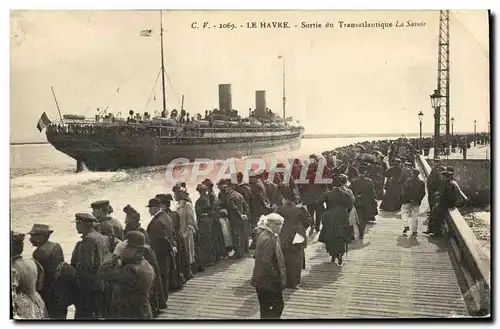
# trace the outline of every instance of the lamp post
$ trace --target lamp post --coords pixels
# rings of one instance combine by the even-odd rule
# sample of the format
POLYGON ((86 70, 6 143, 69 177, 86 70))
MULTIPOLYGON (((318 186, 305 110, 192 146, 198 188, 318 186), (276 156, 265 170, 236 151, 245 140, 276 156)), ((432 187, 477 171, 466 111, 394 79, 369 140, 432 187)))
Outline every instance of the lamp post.
POLYGON ((431 104, 434 110, 434 159, 438 159, 439 157, 439 151, 441 143, 440 138, 440 112, 441 96, 437 88, 431 96, 430 94, 431 104))
POLYGON ((424 114, 421 110, 418 114, 419 123, 420 133, 419 143, 420 153, 423 154, 422 141, 422 123, 424 114))
POLYGON ((454 122, 455 120, 452 116, 451 121, 451 133, 453 137, 454 131, 454 122))
POLYGON ((474 120, 474 147, 476 147, 476 138, 477 140, 476 128, 477 120, 474 120))
POLYGON ((490 142, 490 121, 488 121, 488 138, 487 136, 488 140, 488 145, 490 142))

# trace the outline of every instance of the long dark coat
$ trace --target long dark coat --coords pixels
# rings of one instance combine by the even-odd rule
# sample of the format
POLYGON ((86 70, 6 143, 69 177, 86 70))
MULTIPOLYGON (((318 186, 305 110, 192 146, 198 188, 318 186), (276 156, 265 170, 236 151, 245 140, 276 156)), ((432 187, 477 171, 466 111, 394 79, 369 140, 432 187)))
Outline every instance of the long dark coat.
POLYGON ((186 282, 189 278, 185 276, 184 271, 184 266, 190 266, 188 258, 186 249, 185 242, 180 233, 180 217, 178 213, 167 208, 166 207, 165 211, 172 220, 173 228, 173 236, 177 246, 177 252, 174 257, 175 259, 175 270, 170 273, 169 291, 176 291, 182 288, 186 282))
POLYGON ((172 220, 165 212, 161 211, 152 218, 147 228, 147 232, 150 242, 150 244, 155 253, 158 263, 161 275, 161 280, 163 284, 165 298, 168 299, 168 295, 171 269, 173 266, 173 247, 176 247, 176 243, 173 237, 173 227, 172 220))
POLYGON ((382 202, 380 206, 381 209, 387 211, 400 211, 402 204, 402 188, 404 181, 406 177, 404 173, 402 168, 398 166, 393 166, 386 171, 385 176, 388 179, 386 184, 387 188, 382 202))
POLYGON ((78 242, 72 254, 71 264, 77 272, 77 285, 79 293, 78 300, 75 304, 75 319, 96 319, 105 315, 106 305, 104 305, 104 292, 105 286, 102 280, 97 277, 98 270, 104 261, 106 256, 111 252, 108 238, 95 230, 83 237, 82 241, 78 242))
POLYGON ((378 213, 376 198, 376 194, 374 184, 372 180, 361 175, 361 176, 355 179, 351 183, 350 188, 353 193, 355 197, 355 206, 361 221, 365 223, 369 220, 374 218, 378 213))
POLYGON ((145 245, 144 252, 143 256, 146 261, 152 266, 154 270, 155 276, 150 293, 150 297, 149 299, 153 315, 155 317, 159 314, 160 310, 165 309, 167 306, 166 296, 165 298, 163 284, 161 280, 161 275, 157 260, 154 251, 149 245, 145 245))
POLYGON ((266 188, 266 193, 269 199, 270 203, 277 206, 281 206, 282 204, 282 198, 278 190, 278 185, 271 181, 267 180, 264 182, 265 190, 266 188))
POLYGON ((251 285, 259 290, 278 292, 282 291, 286 285, 286 269, 279 236, 266 229, 258 237, 254 256, 255 260, 253 272, 251 280, 251 285))
POLYGON ((198 234, 196 253, 196 261, 199 266, 206 267, 215 264, 216 260, 216 255, 214 247, 215 241, 213 231, 213 223, 214 219, 212 213, 212 208, 210 204, 209 194, 201 194, 195 203, 195 209, 198 227, 197 236, 198 234))
POLYGON ((318 238, 319 242, 325 243, 327 251, 333 258, 344 254, 346 250, 345 247, 349 239, 350 233, 350 229, 348 213, 353 207, 352 199, 350 198, 349 194, 337 187, 323 196, 323 197, 328 206, 327 211, 322 216, 322 220, 323 226, 320 234, 318 238))
POLYGON ((305 254, 304 250, 307 244, 307 239, 306 230, 311 221, 309 213, 306 209, 297 206, 293 204, 286 204, 278 209, 277 212, 285 219, 280 234, 281 247, 284 257, 287 276, 286 282, 288 287, 295 287, 300 283, 301 275, 301 270, 305 268, 305 254), (299 244, 293 244, 293 241, 296 234, 300 235, 304 238, 304 242, 299 244))
POLYGON ((266 215, 272 212, 273 210, 267 195, 266 190, 264 185, 260 179, 258 179, 255 184, 251 184, 252 198, 252 202, 250 206, 251 210, 251 223, 252 229, 256 225, 261 215, 266 215))
POLYGON ((57 300, 56 294, 54 290, 54 284, 56 277, 57 266, 64 261, 63 251, 60 244, 51 241, 47 241, 45 244, 37 248, 33 253, 33 257, 42 267, 44 271, 44 277, 42 289, 39 292, 44 301, 48 311, 49 317, 52 319, 66 319, 67 313, 67 306, 61 305, 57 300))
POLYGON ((235 191, 230 189, 227 193, 225 199, 225 204, 227 208, 233 244, 233 248, 235 251, 235 257, 242 257, 247 248, 249 232, 247 230, 248 225, 244 222, 248 219, 250 210, 242 195, 235 191), (248 218, 244 220, 243 215, 248 218))
POLYGON ((219 215, 219 201, 216 194, 211 189, 208 193, 211 211, 210 211, 212 218, 214 218, 213 222, 212 231, 214 239, 214 249, 216 253, 216 258, 217 260, 223 257, 227 257, 228 253, 224 242, 224 238, 220 224, 219 219, 218 221, 219 215))
POLYGON ((125 264, 121 266, 110 258, 104 262, 99 271, 99 277, 103 280, 112 282, 114 287, 113 292, 111 306, 111 313, 108 319, 151 319, 152 315, 151 306, 149 300, 149 296, 155 275, 153 267, 144 259, 139 260, 133 263, 125 264))

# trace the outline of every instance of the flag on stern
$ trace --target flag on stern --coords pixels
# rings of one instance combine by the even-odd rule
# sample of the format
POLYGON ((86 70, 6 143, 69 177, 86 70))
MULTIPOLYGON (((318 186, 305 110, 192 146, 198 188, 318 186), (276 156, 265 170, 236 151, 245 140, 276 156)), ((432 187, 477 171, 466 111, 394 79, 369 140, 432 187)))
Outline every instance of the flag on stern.
POLYGON ((44 111, 40 118, 37 125, 37 129, 41 132, 44 128, 51 124, 51 122, 49 118, 48 117, 44 111))
POLYGON ((151 37, 152 35, 152 29, 148 29, 150 30, 141 30, 139 34, 139 36, 146 37, 151 37))

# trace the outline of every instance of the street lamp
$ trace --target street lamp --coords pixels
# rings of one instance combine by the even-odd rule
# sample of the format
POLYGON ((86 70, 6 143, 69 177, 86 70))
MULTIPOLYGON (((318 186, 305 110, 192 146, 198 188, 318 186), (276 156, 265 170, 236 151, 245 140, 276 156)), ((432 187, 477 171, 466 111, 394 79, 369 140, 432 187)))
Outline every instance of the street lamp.
POLYGON ((439 158, 440 136, 440 114, 441 96, 438 90, 436 89, 432 95, 430 95, 431 100, 431 104, 434 110, 434 124, 435 122, 434 131, 434 159, 438 159, 439 158))
POLYGON ((451 133, 453 136, 454 132, 454 122, 455 120, 452 116, 451 121, 451 133))
POLYGON ((474 120, 474 147, 476 147, 476 138, 477 140, 476 128, 477 120, 474 120))
POLYGON ((422 147, 422 123, 424 114, 421 110, 418 114, 419 123, 420 131, 420 140, 419 138, 420 153, 423 154, 422 147))

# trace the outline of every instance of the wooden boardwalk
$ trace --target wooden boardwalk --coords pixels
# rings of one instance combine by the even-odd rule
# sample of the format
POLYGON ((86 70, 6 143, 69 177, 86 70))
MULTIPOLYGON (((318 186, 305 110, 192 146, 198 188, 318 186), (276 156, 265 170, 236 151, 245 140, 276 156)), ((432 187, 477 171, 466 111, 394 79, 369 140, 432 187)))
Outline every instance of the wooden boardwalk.
MULTIPOLYGON (((285 289, 284 294, 285 307, 282 319, 291 319, 380 318, 429 318, 459 316, 467 316, 467 311, 444 240, 428 237, 421 233, 415 238, 402 235, 402 221, 393 213, 382 213, 378 215, 374 225, 369 226, 363 242, 351 244, 342 266, 330 262, 330 257, 316 236, 306 250, 306 269, 302 273, 302 282, 298 290, 285 289)), ((168 310, 160 315, 158 319, 259 319, 259 307, 255 291, 250 282, 254 260, 250 257, 239 261, 227 260, 221 262, 190 280, 182 290, 169 296, 168 310)), ((429 207, 425 201, 421 208, 422 213, 429 207)), ((420 223, 424 222, 426 214, 421 214, 420 223)), ((426 227, 420 224, 419 231, 424 231, 426 227)))

